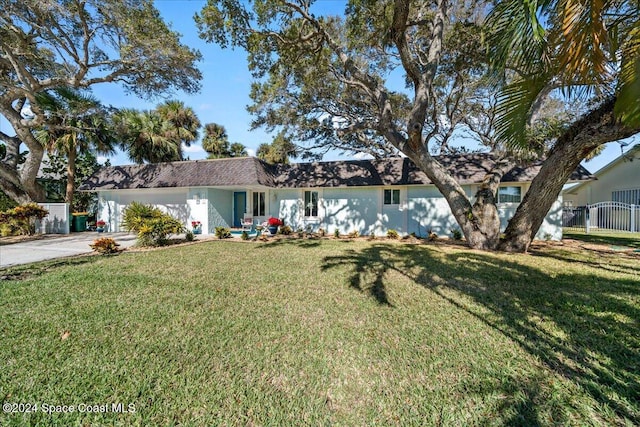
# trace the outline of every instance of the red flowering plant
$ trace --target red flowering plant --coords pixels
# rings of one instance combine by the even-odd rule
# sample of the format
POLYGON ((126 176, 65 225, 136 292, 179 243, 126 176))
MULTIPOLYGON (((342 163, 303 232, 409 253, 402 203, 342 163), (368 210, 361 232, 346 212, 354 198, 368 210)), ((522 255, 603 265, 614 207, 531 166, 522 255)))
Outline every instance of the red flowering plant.
POLYGON ((199 221, 193 221, 191 222, 192 228, 196 228, 200 226, 201 226, 201 222, 199 221))
POLYGON ((107 223, 103 220, 99 220, 96 222, 96 226, 99 227, 104 227, 106 224, 107 223))
POLYGON ((278 218, 271 217, 267 220, 268 226, 273 227, 278 227, 284 225, 284 222, 278 218))

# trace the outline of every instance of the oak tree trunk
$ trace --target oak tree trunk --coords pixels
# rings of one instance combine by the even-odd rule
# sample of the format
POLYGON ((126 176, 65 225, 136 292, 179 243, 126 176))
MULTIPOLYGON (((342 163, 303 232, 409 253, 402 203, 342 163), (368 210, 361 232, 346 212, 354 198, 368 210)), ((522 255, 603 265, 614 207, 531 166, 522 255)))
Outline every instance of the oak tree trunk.
POLYGON ((551 207, 558 197, 563 187, 581 162, 589 153, 602 144, 626 138, 640 131, 623 126, 614 116, 615 99, 610 99, 576 122, 558 139, 524 197, 514 216, 509 222, 505 232, 505 236, 499 247, 502 250, 510 252, 526 252, 551 207))
POLYGON ((431 156, 425 146, 415 144, 406 151, 411 159, 428 177, 436 186, 447 201, 454 217, 466 239, 467 243, 470 248, 482 250, 495 250, 499 244, 500 228, 500 221, 495 201, 495 194, 501 178, 506 170, 507 163, 501 161, 497 162, 494 170, 487 174, 476 195, 476 200, 472 205, 464 190, 442 165, 431 156))
POLYGON ((16 112, 11 105, 0 104, 0 112, 9 122, 17 134, 12 138, 3 138, 7 151, 5 158, 0 161, 0 189, 17 203, 21 204, 34 201, 34 202, 45 201, 44 189, 36 181, 44 153, 44 148, 35 138, 29 128, 22 125, 22 118, 17 110, 16 112), (18 161, 21 143, 25 144, 29 152, 25 160, 18 171, 18 161))

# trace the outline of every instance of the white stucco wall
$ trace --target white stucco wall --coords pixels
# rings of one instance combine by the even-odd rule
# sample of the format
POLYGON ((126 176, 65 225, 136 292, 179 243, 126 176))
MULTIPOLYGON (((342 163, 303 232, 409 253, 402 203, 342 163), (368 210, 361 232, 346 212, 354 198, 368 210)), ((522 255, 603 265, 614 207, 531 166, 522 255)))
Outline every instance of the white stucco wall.
POLYGON ((191 221, 198 220, 203 223, 203 230, 206 230, 207 195, 206 190, 191 190, 183 188, 170 188, 166 189, 151 189, 104 191, 98 193, 99 199, 97 217, 108 223, 108 231, 113 232, 123 231, 120 226, 122 219, 122 212, 127 205, 134 201, 154 206, 180 220, 187 228, 191 229, 191 221))
POLYGON ((285 224, 295 230, 302 226, 300 220, 301 215, 300 210, 302 206, 302 200, 300 200, 300 191, 295 189, 276 189, 278 190, 273 190, 266 196, 272 198, 272 202, 269 206, 269 216, 279 218, 284 220, 285 224))
POLYGON ((440 236, 447 236, 451 234, 451 229, 455 228, 459 228, 444 197, 435 186, 422 186, 408 188, 408 212, 407 229, 408 233, 414 233, 420 237, 426 237, 430 231, 434 232, 440 236))
MULTIPOLYGON (((329 235, 338 230, 342 235, 357 231, 362 235, 384 236, 391 228, 403 235, 412 233, 425 238, 431 230, 441 236, 450 236, 452 229, 459 228, 445 199, 434 186, 412 186, 408 187, 387 187, 400 190, 400 204, 384 205, 384 187, 364 187, 309 189, 271 189, 266 192, 266 215, 281 218, 294 229, 309 229, 316 231, 323 227, 329 235), (318 217, 304 218, 304 190, 319 192, 318 217)), ((201 221, 203 234, 213 233, 216 226, 230 227, 233 221, 233 191, 209 188, 177 189, 162 189, 106 191, 99 193, 99 209, 98 218, 106 221, 109 225, 109 231, 120 231, 121 212, 132 201, 154 205, 182 221, 187 228, 191 229, 191 221, 201 221)), ((544 221, 537 235, 539 239, 549 238, 556 240, 561 240, 562 198, 558 198, 544 221)), ((518 203, 502 203, 497 205, 501 220, 501 229, 504 229, 517 208, 518 203)), ((465 191, 470 197, 476 189, 472 186, 464 186, 465 191)), ((247 191, 248 204, 251 205, 251 192, 247 191)), ((526 184, 522 189, 523 195, 527 188, 526 184)))
POLYGON ((207 215, 207 227, 203 227, 203 233, 207 232, 211 234, 215 233, 215 228, 219 226, 230 228, 233 222, 233 191, 217 189, 208 189, 208 202, 207 207, 208 211, 207 215))
POLYGON ((618 161, 609 168, 601 172, 596 172, 597 180, 588 182, 580 186, 576 190, 568 189, 564 194, 564 200, 572 203, 573 206, 583 206, 587 204, 592 204, 605 201, 612 201, 612 191, 640 189, 640 151, 635 151, 628 156, 630 157, 618 161))
POLYGON ((323 197, 320 202, 324 209, 324 217, 320 224, 328 233, 333 234, 336 229, 342 234, 346 234, 356 230, 362 234, 368 234, 375 231, 378 217, 379 207, 379 195, 377 189, 365 188, 360 189, 346 188, 326 188, 323 193, 323 197))
MULTIPOLYGON (((384 188, 357 187, 347 188, 330 188, 318 189, 320 197, 318 218, 305 219, 303 203, 304 190, 277 190, 272 193, 274 201, 270 215, 281 218, 294 229, 309 227, 315 231, 322 226, 330 235, 337 229, 343 235, 357 230, 361 235, 370 235, 385 236, 388 230, 393 229, 404 235, 412 233, 425 238, 431 230, 441 236, 450 236, 452 229, 459 228, 446 201, 435 186, 417 186, 413 187, 388 187, 400 190, 400 205, 383 205, 384 188)), ((554 204, 537 234, 537 238, 558 240, 562 239, 562 198, 560 197, 554 204)), ((518 203, 501 203, 497 206, 501 219, 501 232, 505 229, 508 222, 518 208, 518 203)), ((463 187, 468 196, 472 197, 475 187, 470 185, 463 187)), ((522 185, 522 197, 528 188, 528 185, 522 185)))

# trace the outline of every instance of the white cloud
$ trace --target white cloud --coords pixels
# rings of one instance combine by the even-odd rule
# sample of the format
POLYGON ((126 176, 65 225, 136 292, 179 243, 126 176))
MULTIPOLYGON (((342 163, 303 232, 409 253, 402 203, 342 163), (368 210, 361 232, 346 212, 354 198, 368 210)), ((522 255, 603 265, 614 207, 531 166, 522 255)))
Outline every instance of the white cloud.
POLYGON ((183 144, 182 147, 183 152, 192 154, 196 153, 201 154, 206 154, 206 151, 200 145, 192 144, 189 146, 187 146, 183 144))
POLYGON ((109 158, 104 156, 98 156, 97 155, 96 160, 99 164, 104 165, 107 160, 109 160, 109 158))
POLYGON ((208 103, 203 103, 199 105, 198 109, 203 111, 210 110, 213 108, 213 105, 208 103))
POLYGON ((248 156, 253 157, 257 156, 256 155, 256 150, 254 149, 248 148, 246 149, 248 156))
POLYGON ((353 158, 357 160, 363 160, 371 159, 375 158, 371 155, 367 153, 361 152, 359 152, 355 154, 354 153, 353 158))

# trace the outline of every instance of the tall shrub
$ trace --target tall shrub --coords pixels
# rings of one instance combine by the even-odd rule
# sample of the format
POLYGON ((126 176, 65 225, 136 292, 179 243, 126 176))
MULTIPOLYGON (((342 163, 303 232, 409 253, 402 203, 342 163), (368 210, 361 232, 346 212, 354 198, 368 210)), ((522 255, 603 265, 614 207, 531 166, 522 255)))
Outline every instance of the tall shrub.
POLYGON ((136 202, 133 202, 124 209, 122 227, 128 231, 137 233, 137 243, 141 246, 155 246, 165 244, 168 235, 180 233, 184 231, 184 227, 179 220, 163 212, 158 208, 136 202))

